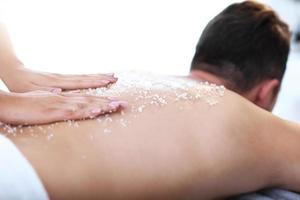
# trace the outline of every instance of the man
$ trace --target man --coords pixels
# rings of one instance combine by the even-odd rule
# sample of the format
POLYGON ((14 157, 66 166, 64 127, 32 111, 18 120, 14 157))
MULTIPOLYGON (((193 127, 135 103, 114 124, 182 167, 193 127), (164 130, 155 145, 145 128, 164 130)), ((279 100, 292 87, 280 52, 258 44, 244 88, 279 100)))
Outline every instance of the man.
POLYGON ((139 75, 128 81, 133 75, 119 75, 119 81, 108 90, 95 90, 95 95, 116 95, 130 103, 123 113, 113 114, 94 120, 75 122, 66 122, 42 126, 26 127, 1 127, 0 132, 5 133, 10 140, 0 137, 2 152, 0 170, 0 187, 8 189, 1 190, 0 197, 7 199, 12 196, 25 196, 29 199, 46 199, 47 192, 51 199, 192 199, 220 199, 269 187, 276 186, 300 192, 300 134, 300 126, 280 119, 263 110, 236 94, 219 86, 215 86, 181 78, 153 78, 149 75, 139 75), (34 198, 34 194, 45 198, 34 198))
POLYGON ((15 195, 17 190, 25 196, 37 191, 37 195, 47 198, 38 178, 22 171, 24 165, 31 170, 35 169, 50 197, 54 199, 219 199, 272 186, 281 186, 286 189, 300 191, 299 166, 300 139, 299 135, 300 129, 299 125, 284 121, 257 107, 230 91, 224 92, 222 87, 205 84, 198 84, 193 81, 179 78, 163 79, 138 75, 131 80, 125 74, 116 85, 105 91, 95 90, 98 95, 116 95, 129 102, 129 106, 123 113, 110 115, 94 120, 78 122, 74 124, 66 122, 55 125, 19 128, 12 130, 5 126, 1 129, 16 146, 6 141, 2 140, 11 150, 18 148, 29 161, 31 166, 22 159, 22 154, 16 152, 14 158, 20 162, 13 164, 14 159, 5 159, 12 165, 0 165, 6 173, 1 174, 1 188, 7 187, 7 180, 11 181, 11 186, 1 192, 6 196, 15 195))
MULTIPOLYGON (((196 79, 205 80, 219 84, 223 84, 229 89, 238 93, 262 108, 271 111, 275 103, 286 67, 290 46, 290 34, 288 26, 278 17, 276 13, 269 8, 259 3, 251 1, 234 4, 224 10, 213 19, 209 23, 203 32, 197 46, 195 54, 191 66, 191 72, 190 76, 196 79)), ((272 196, 272 191, 264 192, 266 196, 272 196)), ((259 196, 251 194, 248 198, 256 198, 259 196)), ((284 195, 285 192, 277 190, 277 193, 284 195)))
POLYGON ((290 33, 287 24, 280 20, 274 11, 262 4, 252 1, 246 1, 246 2, 234 4, 228 7, 213 19, 209 23, 203 32, 201 37, 197 45, 196 52, 192 61, 191 70, 191 77, 203 79, 220 84, 224 84, 227 88, 240 94, 257 105, 269 111, 271 111, 275 103, 286 67, 290 46, 290 33))

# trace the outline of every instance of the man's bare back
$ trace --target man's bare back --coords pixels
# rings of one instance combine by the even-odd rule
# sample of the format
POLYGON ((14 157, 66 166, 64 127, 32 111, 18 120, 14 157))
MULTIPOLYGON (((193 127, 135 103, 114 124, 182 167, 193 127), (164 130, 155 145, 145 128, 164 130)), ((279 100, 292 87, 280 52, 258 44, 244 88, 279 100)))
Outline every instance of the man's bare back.
MULTIPOLYGON (((8 136, 24 154, 36 169, 44 184, 51 198, 56 199, 216 199, 251 191, 270 186, 282 186, 300 191, 298 184, 287 179, 292 174, 285 174, 286 168, 282 161, 289 161, 295 164, 300 163, 295 150, 300 144, 295 143, 295 139, 300 138, 299 129, 296 125, 285 122, 260 109, 237 95, 221 87, 179 78, 164 78, 142 75, 138 75, 139 79, 119 75, 121 81, 107 91, 99 90, 87 91, 101 95, 114 95, 128 101, 130 106, 122 113, 109 115, 94 120, 75 122, 67 122, 49 125, 23 128, 0 130, 0 132, 11 132, 8 136), (290 155, 288 159, 284 160, 283 148, 290 155), (279 149, 273 149, 274 141, 279 149)), ((293 174, 298 172, 294 169, 293 174)))

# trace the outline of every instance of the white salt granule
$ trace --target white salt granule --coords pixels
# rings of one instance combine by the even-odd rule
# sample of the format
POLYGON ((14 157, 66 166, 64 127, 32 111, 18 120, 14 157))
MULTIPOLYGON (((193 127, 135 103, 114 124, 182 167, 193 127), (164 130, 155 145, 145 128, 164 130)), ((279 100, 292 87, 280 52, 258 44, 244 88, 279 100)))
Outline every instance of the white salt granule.
POLYGON ((106 128, 102 131, 105 133, 111 133, 111 129, 106 128))
POLYGON ((143 112, 143 111, 146 106, 144 105, 142 105, 138 107, 138 112, 141 112, 139 113, 143 112))
POLYGON ((113 122, 112 118, 110 117, 105 117, 105 120, 103 120, 107 123, 113 122))
POLYGON ((120 122, 119 120, 120 124, 124 127, 127 127, 127 122, 122 118, 121 120, 120 118, 120 122))
POLYGON ((51 140, 54 136, 54 134, 50 132, 50 133, 47 134, 47 140, 51 140))

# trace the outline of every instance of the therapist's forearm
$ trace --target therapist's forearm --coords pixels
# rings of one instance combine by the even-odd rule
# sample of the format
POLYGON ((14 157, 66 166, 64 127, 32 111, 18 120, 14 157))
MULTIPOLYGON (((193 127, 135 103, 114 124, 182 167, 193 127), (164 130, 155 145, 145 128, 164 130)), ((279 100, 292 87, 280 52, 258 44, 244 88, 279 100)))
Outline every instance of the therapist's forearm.
POLYGON ((2 23, 0 23, 0 78, 2 79, 6 77, 4 76, 9 76, 9 71, 12 69, 22 66, 22 64, 20 60, 17 57, 15 53, 10 39, 7 31, 4 24, 2 23))
POLYGON ((3 111, 4 105, 5 107, 8 99, 8 96, 10 96, 10 93, 6 92, 2 90, 0 90, 0 110, 1 108, 0 117, 0 122, 4 122, 5 114, 3 111))
POLYGON ((9 90, 9 91, 19 93, 39 90, 51 92, 59 92, 63 90, 71 90, 91 88, 101 87, 105 87, 116 82, 117 78, 112 74, 79 75, 63 75, 51 73, 39 72, 28 69, 25 68, 23 64, 18 58, 15 53, 10 39, 6 29, 4 25, 0 23, 0 78, 5 84, 9 90))

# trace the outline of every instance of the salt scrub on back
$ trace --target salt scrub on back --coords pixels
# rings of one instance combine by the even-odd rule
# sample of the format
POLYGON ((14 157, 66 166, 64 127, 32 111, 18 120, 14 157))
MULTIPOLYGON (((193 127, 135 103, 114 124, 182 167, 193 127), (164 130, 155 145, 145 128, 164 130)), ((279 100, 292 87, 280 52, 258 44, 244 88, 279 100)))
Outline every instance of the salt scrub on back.
MULTIPOLYGON (((180 101, 181 100, 201 100, 211 105, 217 104, 220 97, 224 96, 225 92, 225 86, 219 86, 205 82, 200 82, 187 78, 155 75, 150 73, 125 72, 117 74, 117 76, 119 79, 118 83, 113 85, 108 88, 104 88, 90 89, 85 92, 88 94, 103 96, 112 96, 117 98, 121 96, 125 93, 135 98, 136 101, 143 100, 147 104, 162 106, 166 105, 170 100, 180 101), (162 94, 166 92, 166 95, 162 94)), ((146 105, 142 105, 135 111, 142 112, 146 106, 146 105)))
MULTIPOLYGON (((225 93, 225 86, 219 86, 205 82, 199 82, 188 78, 157 75, 149 73, 139 73, 130 71, 116 74, 119 80, 116 84, 114 84, 107 88, 100 88, 84 90, 82 91, 86 93, 100 96, 121 98, 126 96, 133 100, 130 104, 130 108, 120 112, 121 118, 114 121, 110 113, 96 118, 97 122, 104 126, 103 133, 105 134, 109 134, 113 133, 110 127, 111 123, 117 123, 124 128, 128 127, 132 122, 126 118, 126 113, 130 112, 134 114, 134 117, 138 117, 138 115, 143 113, 146 109, 153 106, 158 108, 166 106, 170 103, 179 103, 177 109, 182 110, 182 102, 192 103, 195 101, 201 101, 207 103, 207 105, 212 106, 217 105, 221 97, 223 97, 225 93)), ((52 131, 59 123, 55 123, 44 126, 25 126, 29 130, 32 136, 34 137, 42 133, 46 135, 47 140, 51 140, 55 137, 55 133, 52 131)), ((3 130, 5 134, 9 134, 15 136, 23 133, 23 126, 9 126, 11 125, 1 123, 0 126, 3 130)), ((70 128, 76 128, 80 126, 78 122, 73 120, 66 120, 66 122, 70 128)), ((94 135, 89 138, 93 139, 94 135)))
MULTIPOLYGON (((199 82, 188 78, 157 75, 149 73, 125 72, 117 74, 119 81, 115 84, 108 88, 104 88, 90 89, 85 91, 86 93, 101 96, 110 96, 120 98, 125 94, 135 100, 130 103, 130 110, 122 111, 121 114, 123 116, 129 112, 133 113, 135 118, 151 106, 162 107, 166 106, 170 103, 178 102, 179 105, 183 101, 189 102, 196 101, 203 101, 210 106, 214 106, 218 103, 220 98, 224 96, 225 92, 225 86, 219 86, 205 82, 199 82)), ((96 120, 100 123, 105 123, 106 127, 103 132, 106 133, 112 133, 112 131, 108 128, 109 124, 113 122, 113 118, 109 115, 101 116, 96 120)), ((132 123, 125 117, 117 121, 125 128, 127 127, 132 123)), ((182 106, 178 106, 178 109, 183 109, 182 106)))

